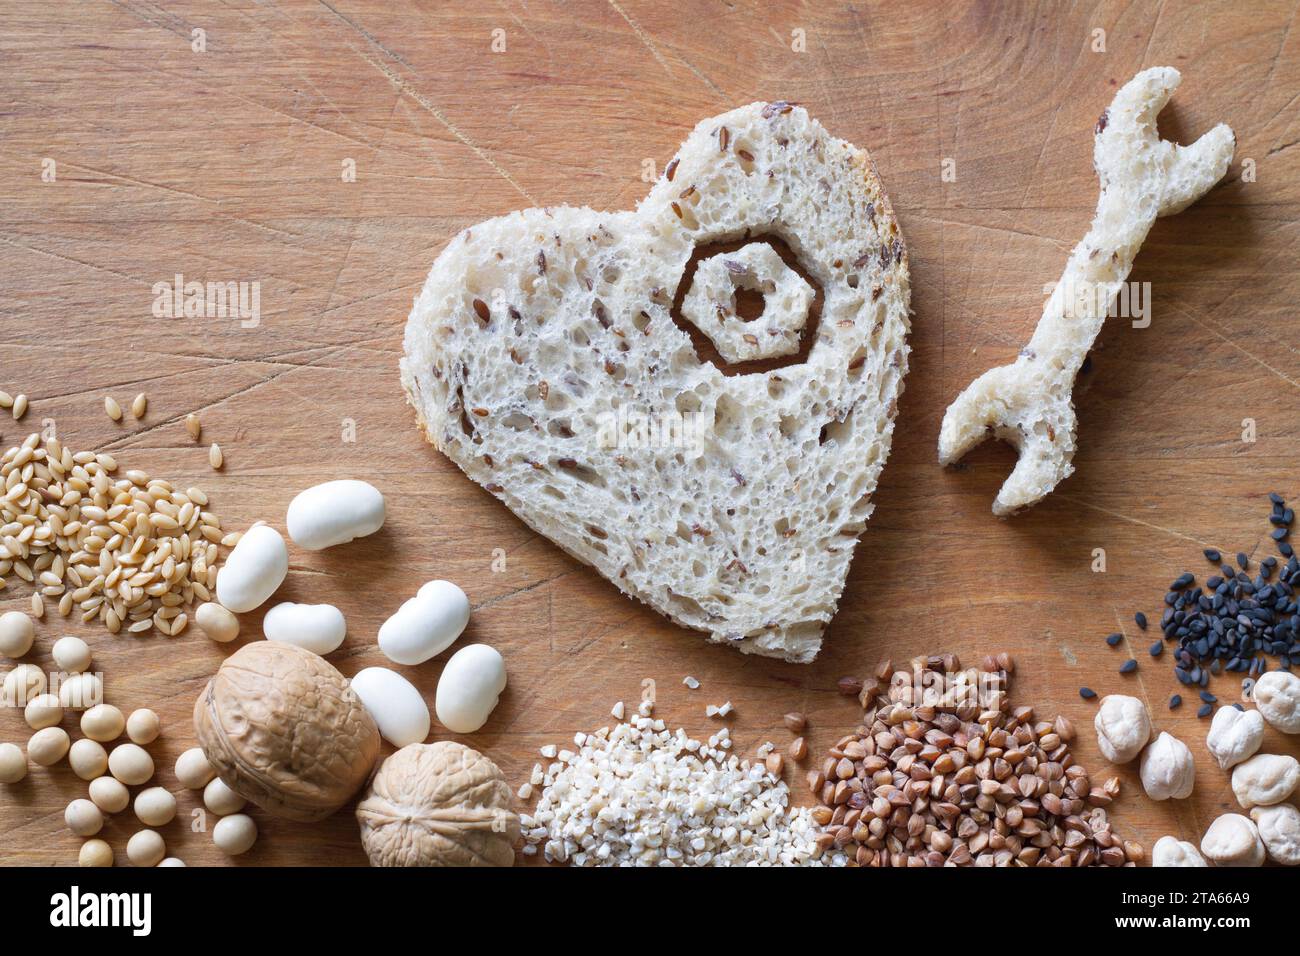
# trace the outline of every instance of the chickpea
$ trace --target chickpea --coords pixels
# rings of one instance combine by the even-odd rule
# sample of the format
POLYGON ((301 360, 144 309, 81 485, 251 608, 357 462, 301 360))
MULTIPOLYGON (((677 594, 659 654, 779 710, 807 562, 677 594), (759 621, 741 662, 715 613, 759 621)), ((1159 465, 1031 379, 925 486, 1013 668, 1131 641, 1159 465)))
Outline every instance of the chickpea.
POLYGON ((132 712, 127 719, 125 727, 128 738, 136 744, 147 744, 156 740, 160 732, 160 720, 157 714, 149 709, 139 709, 132 712))
POLYGON ((60 727, 48 727, 36 732, 29 740, 27 749, 30 760, 40 766, 47 767, 52 766, 62 760, 69 750, 70 742, 67 732, 60 727))
POLYGON ((184 867, 187 865, 177 857, 167 857, 158 864, 158 867, 184 867))
POLYGON ((71 745, 68 756, 70 765, 77 776, 84 780, 91 781, 103 775, 108 767, 108 757, 103 744, 84 738, 78 740, 71 745))

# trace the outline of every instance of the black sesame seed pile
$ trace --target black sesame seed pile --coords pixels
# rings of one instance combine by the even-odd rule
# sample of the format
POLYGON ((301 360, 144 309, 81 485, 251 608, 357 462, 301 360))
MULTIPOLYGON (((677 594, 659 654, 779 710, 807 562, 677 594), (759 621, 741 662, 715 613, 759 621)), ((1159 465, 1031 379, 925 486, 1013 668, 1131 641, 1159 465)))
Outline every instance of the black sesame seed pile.
MULTIPOLYGON (((1212 675, 1234 671, 1254 678, 1270 669, 1265 654, 1277 657, 1276 668, 1290 671, 1293 661, 1300 666, 1300 608, 1296 600, 1296 589, 1300 587, 1300 564, 1287 540, 1295 515, 1280 495, 1271 492, 1271 537, 1286 564, 1271 555, 1261 560, 1252 578, 1249 557, 1241 551, 1235 555, 1236 569, 1216 549, 1205 549, 1204 556, 1219 572, 1206 578, 1203 589, 1192 572, 1185 571, 1170 583, 1160 624, 1164 639, 1149 646, 1152 659, 1163 655, 1166 643, 1178 643, 1172 655, 1174 675, 1181 684, 1199 689, 1198 717, 1210 716, 1218 699, 1205 689, 1212 675)), ((1120 674, 1135 672, 1138 662, 1131 658, 1121 663, 1120 674)), ((1133 617, 1140 630, 1147 630, 1147 617, 1140 611, 1133 617)), ((1175 693, 1168 703, 1171 710, 1181 705, 1183 698, 1175 693)), ((1111 647, 1119 645, 1122 635, 1112 634, 1105 639, 1111 647)))

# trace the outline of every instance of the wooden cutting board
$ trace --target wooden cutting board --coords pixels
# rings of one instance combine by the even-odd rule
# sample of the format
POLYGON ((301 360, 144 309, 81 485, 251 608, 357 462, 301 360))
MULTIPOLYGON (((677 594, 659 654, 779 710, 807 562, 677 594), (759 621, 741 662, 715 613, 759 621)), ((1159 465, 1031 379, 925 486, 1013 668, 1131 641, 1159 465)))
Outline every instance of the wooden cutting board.
MULTIPOLYGON (((316 555, 295 550, 280 600, 336 603, 348 616, 349 640, 331 659, 347 674, 384 661, 373 641, 380 622, 425 580, 444 576, 463 585, 476 607, 466 639, 494 644, 507 657, 511 685, 488 726, 465 741, 491 755, 516 785, 526 778, 540 746, 607 723, 610 705, 656 687, 661 717, 701 734, 719 725, 704 708, 730 699, 738 752, 789 739, 780 715, 806 712, 815 754, 854 726, 858 708, 835 684, 885 658, 948 650, 971 662, 1003 648, 1017 657, 1016 701, 1070 717, 1083 732, 1076 752, 1098 779, 1111 773, 1097 753, 1079 685, 1145 697, 1157 726, 1189 742, 1198 761, 1195 797, 1166 805, 1145 800, 1133 765, 1113 813, 1117 830, 1149 845, 1166 832, 1196 841, 1214 816, 1236 808, 1225 776, 1209 760, 1194 700, 1170 714, 1170 657, 1151 661, 1132 612, 1158 616, 1165 584, 1184 568, 1204 573, 1203 546, 1270 554, 1267 491, 1300 498, 1295 462, 1300 443, 1299 39, 1295 3, 867 4, 580 2, 417 3, 146 3, 11 3, 0 31, 0 242, 0 388, 32 399, 22 423, 0 419, 5 447, 44 426, 74 449, 109 450, 123 466, 205 489, 228 528, 282 519, 295 492, 328 478, 365 477, 387 495, 390 519, 380 535, 316 555), (871 150, 906 233, 914 288, 911 368, 890 460, 822 657, 809 667, 740 656, 669 624, 531 531, 421 440, 397 382, 403 321, 433 259, 458 229, 534 203, 630 208, 697 120, 753 100, 797 100, 837 135, 871 150), (956 472, 935 465, 937 430, 945 406, 978 372, 1013 359, 1096 204, 1092 126, 1120 83, 1154 64, 1179 67, 1185 81, 1162 120, 1165 135, 1187 142, 1220 120, 1235 127, 1239 148, 1227 178, 1196 206, 1154 227, 1131 278, 1151 285, 1151 325, 1108 322, 1076 394, 1081 432, 1076 474, 1040 506, 1010 521, 993 518, 989 504, 1015 458, 1006 446, 983 446, 956 472), (186 280, 259 283, 257 326, 231 318, 155 318, 155 284, 186 280), (105 394, 126 403, 140 391, 150 396, 146 419, 115 424, 102 411, 105 394), (201 415, 205 445, 188 440, 182 418, 201 415), (224 447, 225 470, 208 468, 206 441, 224 447), (1130 653, 1142 662, 1136 676, 1116 672, 1130 653), (1114 630, 1126 634, 1121 650, 1102 642, 1114 630)), ((54 638, 75 633, 90 641, 112 703, 162 714, 158 783, 176 790, 174 757, 192 745, 191 704, 227 652, 193 630, 176 639, 120 637, 47 614, 30 660, 46 665, 54 638)), ((62 826, 63 806, 86 791, 65 764, 0 791, 4 863, 74 863, 80 841, 62 826)), ((318 826, 295 825, 255 812, 263 836, 242 864, 364 864, 350 808, 318 826)), ((192 865, 224 863, 183 791, 179 819, 162 830, 171 853, 192 865)), ((443 658, 405 671, 431 701, 443 658)), ((121 862, 133 824, 127 812, 105 828, 121 862)), ((15 578, 0 594, 0 610, 27 607, 30 589, 15 578)), ((18 712, 0 714, 0 739, 24 742, 29 732, 18 712)), ((1239 681, 1221 677, 1212 687, 1225 702, 1239 698, 1239 681)), ((244 616, 244 639, 260 638, 260 614, 244 616)), ((1271 734, 1267 747, 1296 753, 1296 744, 1271 734)))

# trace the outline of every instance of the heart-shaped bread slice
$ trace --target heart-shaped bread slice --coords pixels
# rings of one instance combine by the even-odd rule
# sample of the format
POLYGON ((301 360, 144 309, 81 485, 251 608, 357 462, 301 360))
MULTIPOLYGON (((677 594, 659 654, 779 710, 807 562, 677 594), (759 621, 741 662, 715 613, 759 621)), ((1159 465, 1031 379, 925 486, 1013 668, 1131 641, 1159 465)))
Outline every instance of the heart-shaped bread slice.
MULTIPOLYGON (((477 224, 454 239, 435 262, 407 324, 401 379, 429 441, 533 528, 672 620, 744 651, 806 663, 816 657, 824 628, 834 614, 890 443, 907 364, 909 281, 906 248, 869 154, 830 135, 799 106, 757 102, 699 123, 636 212, 607 212, 568 207, 523 210, 477 224), (679 288, 697 247, 767 239, 781 242, 819 293, 820 315, 780 315, 780 311, 806 306, 806 295, 771 295, 752 326, 758 335, 803 335, 804 347, 781 368, 757 370, 700 357, 675 307, 689 290, 679 288)), ((721 265, 735 274, 736 289, 797 289, 768 255, 751 252, 721 265)), ((735 302, 717 301, 717 329, 736 331, 735 302)), ((715 275, 708 295, 720 300, 719 281, 715 275)))

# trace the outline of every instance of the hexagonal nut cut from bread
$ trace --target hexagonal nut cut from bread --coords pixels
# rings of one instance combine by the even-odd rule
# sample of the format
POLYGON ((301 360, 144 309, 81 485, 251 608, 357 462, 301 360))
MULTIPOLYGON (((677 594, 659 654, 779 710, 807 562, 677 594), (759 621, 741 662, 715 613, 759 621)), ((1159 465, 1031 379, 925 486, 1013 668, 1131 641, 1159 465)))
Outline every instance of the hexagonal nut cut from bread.
POLYGON ((475 225, 458 235, 436 260, 408 320, 400 377, 428 440, 530 526, 672 620, 746 652, 805 662, 814 659, 838 603, 857 541, 872 510, 871 497, 889 450, 908 357, 909 270, 901 233, 868 153, 831 135, 803 109, 786 103, 755 103, 700 122, 635 211, 604 212, 568 207, 523 210, 475 225), (716 311, 736 289, 751 288, 767 296, 761 316, 745 324, 716 311), (689 298, 698 322, 719 339, 719 361, 696 351, 684 302, 689 298), (785 272, 762 247, 780 244, 801 267, 798 276, 785 272), (749 249, 706 266, 710 246, 749 249), (682 289, 694 258, 700 290, 682 289), (725 355, 767 360, 730 365, 725 355), (810 307, 805 282, 818 298, 810 307))
POLYGON ((363 786, 380 753, 379 729, 341 673, 321 657, 296 645, 264 641, 247 644, 225 660, 195 703, 194 728, 204 755, 223 782, 237 793, 275 815, 306 822, 322 819, 339 809, 363 786))

